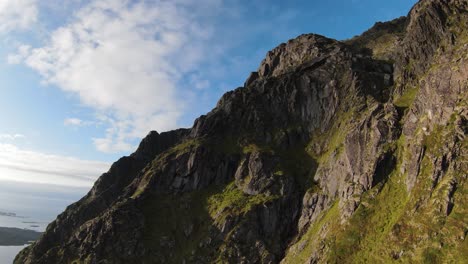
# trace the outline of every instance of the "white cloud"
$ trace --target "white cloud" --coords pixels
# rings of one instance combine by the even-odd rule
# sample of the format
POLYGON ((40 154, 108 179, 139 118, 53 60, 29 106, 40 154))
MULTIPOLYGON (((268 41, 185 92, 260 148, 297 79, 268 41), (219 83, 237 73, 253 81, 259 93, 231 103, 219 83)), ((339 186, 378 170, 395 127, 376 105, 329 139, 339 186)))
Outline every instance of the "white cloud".
POLYGON ((95 125, 98 123, 91 121, 83 120, 79 118, 73 117, 69 117, 71 118, 66 118, 63 123, 64 123, 65 126, 81 127, 86 126, 95 125))
POLYGON ((0 134, 0 140, 12 140, 21 139, 25 138, 25 136, 21 134, 0 134))
POLYGON ((81 119, 75 118, 66 118, 64 121, 64 125, 67 126, 80 126, 84 124, 84 123, 81 119))
POLYGON ((96 149, 105 152, 128 152, 134 149, 138 140, 152 130, 164 131, 187 124, 187 117, 194 118, 211 107, 214 102, 208 102, 203 98, 211 98, 209 93, 219 93, 227 84, 230 89, 242 83, 249 71, 254 69, 260 59, 253 58, 237 60, 238 47, 263 35, 268 36, 278 32, 291 32, 291 28, 286 25, 291 16, 276 16, 281 10, 274 10, 263 16, 269 19, 265 22, 257 21, 250 15, 255 6, 220 0, 178 0, 170 1, 122 0, 94 0, 84 1, 76 0, 75 4, 64 9, 77 8, 75 12, 67 16, 66 23, 52 31, 40 47, 21 46, 17 53, 9 56, 7 61, 13 64, 21 62, 41 74, 44 84, 55 86, 79 99, 82 104, 95 110, 97 118, 91 122, 105 128, 104 133, 93 138, 96 149), (255 63, 250 70, 245 68, 254 59, 255 63), (233 76, 240 80, 233 84, 233 76))
POLYGON ((32 25, 37 21, 38 14, 38 10, 36 0, 0 0, 0 33, 4 33, 16 30, 23 30, 28 28, 32 25))
MULTIPOLYGON (((163 131, 176 128, 186 102, 177 86, 184 75, 195 70, 199 63, 206 54, 206 50, 203 44, 212 34, 209 26, 199 24, 196 16, 199 4, 205 8, 216 7, 220 4, 214 0, 205 0, 201 2, 181 1, 157 1, 95 0, 78 10, 70 23, 54 30, 45 46, 31 49, 27 46, 22 46, 17 53, 9 56, 8 61, 13 64, 22 61, 41 75, 46 83, 54 85, 65 91, 77 96, 81 102, 95 110, 109 126, 104 137, 93 139, 97 149, 107 152, 129 151, 134 149, 133 141, 143 136, 153 129, 163 131)), ((197 79, 196 88, 205 88, 209 83, 201 79, 197 79)), ((77 120, 66 120, 65 124, 72 125, 82 124, 77 120)))
POLYGON ((195 88, 199 90, 203 90, 209 88, 210 86, 210 81, 202 78, 198 75, 195 74, 190 77, 190 84, 194 86, 195 88))
POLYGON ((9 54, 7 57, 7 62, 10 64, 20 64, 24 59, 24 58, 28 56, 30 52, 31 46, 27 45, 20 45, 18 48, 18 49, 16 54, 9 54))
POLYGON ((48 184, 53 183, 57 185, 73 186, 78 187, 90 187, 101 174, 109 169, 110 164, 105 162, 82 160, 76 158, 53 155, 30 151, 21 149, 11 144, 0 144, 0 180, 15 181, 23 182, 48 184))

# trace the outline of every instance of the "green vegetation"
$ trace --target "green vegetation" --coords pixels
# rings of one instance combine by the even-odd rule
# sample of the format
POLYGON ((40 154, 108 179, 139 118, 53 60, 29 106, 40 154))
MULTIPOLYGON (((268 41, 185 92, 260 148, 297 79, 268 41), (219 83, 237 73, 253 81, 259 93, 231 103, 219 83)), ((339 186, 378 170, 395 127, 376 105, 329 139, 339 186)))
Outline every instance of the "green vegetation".
POLYGON ((436 125, 430 133, 429 135, 425 135, 423 138, 423 142, 422 143, 430 153, 437 156, 441 156, 443 153, 443 149, 444 145, 448 142, 445 141, 449 138, 452 138, 453 134, 453 123, 451 124, 447 124, 446 126, 436 125), (447 127, 448 126, 451 128, 447 129, 447 127))
POLYGON ((394 44, 400 39, 404 37, 405 25, 406 18, 399 18, 392 21, 377 24, 372 28, 360 35, 344 42, 352 46, 356 49, 368 49, 372 51, 372 58, 380 60, 391 60, 391 58, 398 46, 394 44))
POLYGON ((349 221, 349 223, 342 232, 338 232, 331 246, 329 260, 332 263, 354 263, 358 262, 369 263, 383 263, 388 262, 391 258, 391 252, 388 252, 388 247, 383 242, 393 229, 402 216, 408 199, 404 182, 404 176, 395 172, 390 177, 386 184, 379 184, 371 190, 364 196, 360 205, 349 221))
POLYGON ((202 139, 198 138, 194 139, 190 139, 186 140, 175 146, 164 152, 153 161, 153 167, 157 167, 159 164, 164 163, 167 159, 169 157, 173 156, 177 157, 183 154, 187 153, 191 150, 200 146, 206 142, 202 139))
POLYGON ((314 251, 317 251, 322 241, 318 238, 333 232, 337 228, 339 227, 340 216, 339 207, 339 203, 337 200, 329 209, 321 213, 321 214, 313 224, 313 225, 309 227, 306 233, 302 236, 300 240, 293 245, 288 253, 283 260, 285 264, 302 263, 307 263, 307 260, 313 255, 314 251))
POLYGON ((261 152, 273 154, 274 152, 274 151, 271 147, 266 145, 262 145, 254 144, 253 143, 247 145, 242 148, 242 152, 245 154, 248 154, 254 152, 261 152))
POLYGON ((189 139, 175 146, 164 152, 160 155, 154 160, 152 162, 151 168, 145 171, 145 174, 141 182, 131 197, 134 199, 141 195, 144 191, 149 181, 150 176, 155 174, 154 173, 155 168, 159 168, 166 162, 168 158, 173 157, 177 157, 181 155, 185 154, 191 151, 191 150, 200 146, 207 143, 202 139, 189 139))
POLYGON ((302 189, 303 192, 312 186, 313 182, 313 175, 317 167, 317 163, 312 155, 308 152, 303 144, 298 144, 287 149, 283 149, 276 147, 273 145, 269 145, 254 143, 249 143, 242 147, 242 153, 245 155, 254 152, 258 152, 276 156, 280 158, 274 174, 278 176, 282 176, 293 177, 302 189))
POLYGON ((412 191, 413 199, 410 208, 417 208, 416 212, 411 215, 407 213, 411 218, 406 223, 402 223, 402 233, 412 233, 411 239, 404 247, 414 246, 416 258, 425 263, 438 263, 442 260, 447 263, 463 263, 468 257, 466 237, 468 210, 465 206, 468 202, 468 190, 466 184, 466 177, 467 165, 462 161, 468 146, 468 142, 466 138, 455 146, 450 146, 456 142, 454 121, 458 119, 455 113, 450 119, 449 123, 444 126, 436 126, 428 135, 424 135, 422 142, 426 149, 425 155, 422 161, 421 170, 418 176, 418 183, 412 191), (435 183, 433 177, 437 172, 437 167, 433 164, 437 160, 441 160, 449 148, 455 149, 459 148, 465 152, 455 158, 451 163, 459 163, 461 167, 457 168, 446 168, 447 172, 435 183), (454 185, 456 189, 451 202, 447 200, 454 189, 454 185), (454 207, 449 209, 451 203, 454 207))
MULTIPOLYGON (((409 195, 406 191, 405 180, 406 176, 401 169, 401 161, 410 158, 405 148, 406 140, 403 136, 396 142, 396 150, 398 154, 398 165, 386 183, 378 185, 366 193, 361 204, 342 230, 327 235, 332 242, 329 250, 328 261, 332 263, 390 263, 398 259, 404 262, 439 263, 443 261, 449 263, 459 263, 467 258, 467 246, 464 238, 466 234, 466 219, 468 211, 463 205, 468 202, 467 190, 465 185, 466 177, 463 172, 451 170, 435 185, 432 177, 435 172, 433 161, 437 157, 442 158, 444 146, 453 141, 453 134, 454 128, 452 124, 442 127, 438 125, 428 136, 424 136, 423 143, 426 147, 426 153, 421 163, 421 168, 416 185, 409 195), (447 217, 447 197, 451 191, 455 182, 459 183, 454 198, 455 207, 447 217)), ((461 171, 467 171, 466 165, 461 171)), ((467 146, 466 139, 462 144, 467 146)), ((416 144, 412 140, 409 144, 416 144)))
MULTIPOLYGON (((451 263, 461 263, 468 258, 468 246, 466 221, 468 214, 468 192, 466 185, 466 166, 456 169, 450 168, 436 183, 433 178, 447 149, 447 144, 454 141, 453 136, 455 115, 447 126, 437 126, 423 133, 420 126, 417 134, 407 138, 403 134, 398 141, 386 143, 382 152, 396 153, 398 163, 390 176, 364 194, 356 211, 346 223, 341 222, 339 201, 335 201, 329 209, 323 212, 290 249, 285 258, 284 263, 305 263, 314 253, 323 251, 327 263, 389 263, 396 262, 439 263, 443 261, 451 263), (416 158, 409 146, 424 146, 425 150, 414 188, 408 194, 406 182, 408 161, 416 158), (456 191, 453 197, 454 209, 447 215, 447 198, 456 184, 456 191)), ((174 261, 190 260, 192 253, 216 257, 216 251, 224 246, 229 251, 222 240, 204 249, 199 249, 197 245, 224 223, 228 217, 245 215, 257 206, 268 203, 280 197, 262 195, 248 196, 238 189, 233 182, 226 186, 198 192, 162 198, 146 214, 148 219, 155 219, 159 215, 165 215, 165 220, 151 221, 151 226, 158 226, 157 231, 149 229, 147 242, 155 248, 160 247, 160 237, 174 237, 174 261), (188 240, 183 229, 194 222, 196 227, 188 240)), ((168 155, 179 155, 202 144, 208 144, 216 151, 227 154, 244 155, 254 152, 260 152, 280 157, 274 174, 279 177, 294 177, 306 191, 317 192, 313 182, 313 174, 318 165, 329 163, 343 152, 346 138, 353 126, 365 117, 368 110, 355 106, 348 111, 339 111, 334 118, 335 122, 328 131, 314 133, 310 143, 306 147, 299 145, 283 150, 276 146, 234 137, 212 141, 197 140, 185 142, 173 148, 168 155)), ((407 84, 401 95, 392 101, 399 111, 411 107, 419 91, 419 86, 407 84)), ((374 55, 383 56, 393 38, 383 35, 374 45, 374 55)), ((441 69, 441 65, 432 64, 423 78, 433 71, 441 69)), ((415 61, 410 61, 406 67, 407 71, 413 71, 415 61)), ((273 134, 273 138, 281 137, 281 130, 273 134)), ((462 148, 468 149, 465 141, 462 148)))
MULTIPOLYGON (((399 163, 386 182, 381 182, 372 189, 365 193, 361 199, 361 203, 356 211, 346 224, 340 222, 338 202, 312 225, 307 232, 295 246, 302 245, 302 250, 295 256, 288 256, 288 263, 303 263, 312 253, 320 248, 316 237, 325 237, 323 244, 327 247, 327 262, 332 263, 383 263, 391 260, 393 254, 386 247, 384 241, 389 237, 395 225, 401 218, 404 212, 409 197, 406 191, 405 178, 404 174, 399 173, 399 167, 399 163)), ((404 150, 405 140, 403 137, 391 146, 386 147, 388 151, 394 151, 401 157, 406 155, 404 150)))
POLYGON ((144 244, 152 253, 161 255, 146 256, 149 263, 153 259, 159 259, 164 262, 171 263, 182 263, 183 260, 190 260, 193 251, 205 256, 211 255, 210 248, 202 249, 198 247, 201 242, 208 238, 211 230, 217 230, 213 226, 213 221, 210 216, 208 210, 208 198, 215 193, 217 188, 211 188, 207 190, 177 195, 170 194, 153 196, 144 201, 142 210, 145 217, 144 244), (160 259, 164 255, 170 251, 171 253, 171 259, 160 259))
POLYGON ((466 27, 466 23, 468 20, 468 15, 464 12, 459 12, 458 10, 454 9, 454 13, 450 16, 447 19, 447 20, 449 27, 450 32, 455 36, 456 43, 459 48, 461 46, 468 42, 468 31, 466 27))
POLYGON ((353 108, 346 111, 342 111, 338 112, 335 116, 336 117, 332 127, 328 131, 322 132, 318 131, 313 135, 311 140, 306 148, 307 152, 320 164, 324 164, 329 160, 331 156, 338 156, 343 150, 344 145, 346 136, 350 130, 350 129, 353 124, 353 120, 358 117, 355 108, 353 108), (313 146, 315 144, 325 146, 317 153, 315 152, 313 146))
POLYGON ((406 88, 403 94, 395 100, 394 101, 394 105, 398 107, 405 108, 407 108, 411 106, 414 101, 419 90, 419 88, 417 87, 408 87, 410 88, 406 88))
MULTIPOLYGON (((464 205, 468 203, 468 190, 466 184, 466 164, 456 170, 450 168, 440 181, 435 186, 433 176, 436 168, 433 163, 437 159, 441 160, 447 145, 454 141, 455 122, 459 119, 454 115, 446 126, 437 126, 427 135, 421 136, 421 142, 416 138, 407 139, 403 134, 396 143, 389 143, 384 149, 397 155, 397 165, 386 181, 380 183, 363 195, 359 207, 347 222, 341 224, 338 202, 321 215, 289 250, 285 258, 285 263, 305 263, 315 252, 326 257, 320 261, 331 263, 393 263, 397 261, 423 263, 463 263, 468 257, 468 243, 466 238, 468 210, 464 205), (422 144, 426 150, 415 186, 410 193, 407 193, 405 164, 412 158, 407 145, 422 144), (453 197, 453 210, 446 216, 448 208, 447 198, 455 183, 456 191, 453 197)), ((457 148, 468 149, 468 140, 464 139, 457 148)), ((455 159, 464 159, 461 155, 455 159)))
MULTIPOLYGON (((92 260, 90 256, 89 256, 84 259, 85 260, 76 259, 72 261, 71 260, 71 264, 87 264, 92 263, 92 260)), ((105 260, 103 260, 102 263, 105 264, 110 263, 109 261, 105 260)))
MULTIPOLYGON (((171 259, 166 259, 165 263, 180 263, 184 260, 193 261, 196 256, 203 256, 215 260, 218 256, 218 248, 222 245, 222 241, 214 241, 213 239, 219 231, 217 226, 223 224, 228 216, 237 216, 246 214, 255 207, 272 201, 279 197, 263 195, 247 195, 237 188, 234 182, 224 186, 212 186, 204 190, 176 195, 169 194, 153 196, 145 199, 143 210, 145 218, 144 244, 155 253, 171 251, 171 259), (207 241, 211 242, 205 247, 199 246, 207 241)), ((149 256, 147 260, 162 257, 157 255, 149 256)))
POLYGON ((417 62, 413 59, 409 59, 411 60, 408 62, 409 63, 405 65, 404 70, 407 72, 412 72, 414 70, 414 66, 417 62))
POLYGON ((242 215, 250 211, 254 207, 258 205, 265 204, 269 202, 280 197, 275 196, 269 196, 264 194, 254 195, 247 195, 237 188, 234 182, 232 182, 225 187, 221 192, 215 194, 208 198, 208 210, 210 215, 216 222, 223 223, 228 215, 235 216, 242 215))

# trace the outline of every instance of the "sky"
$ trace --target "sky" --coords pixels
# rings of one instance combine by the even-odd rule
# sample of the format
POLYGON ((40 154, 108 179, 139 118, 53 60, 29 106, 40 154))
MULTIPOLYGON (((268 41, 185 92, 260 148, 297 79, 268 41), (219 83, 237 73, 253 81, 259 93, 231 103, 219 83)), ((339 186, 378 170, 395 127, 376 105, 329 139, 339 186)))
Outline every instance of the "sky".
POLYGON ((251 71, 255 71, 268 50, 303 33, 315 33, 342 40, 360 34, 378 21, 386 21, 407 14, 415 0, 309 0, 305 1, 255 0, 69 0, 0 0, 0 182, 17 183, 28 183, 28 188, 36 187, 41 190, 48 186, 64 187, 85 190, 119 157, 133 152, 141 139, 151 130, 161 132, 181 127, 191 127, 195 118, 211 110, 223 93, 241 86, 251 71))

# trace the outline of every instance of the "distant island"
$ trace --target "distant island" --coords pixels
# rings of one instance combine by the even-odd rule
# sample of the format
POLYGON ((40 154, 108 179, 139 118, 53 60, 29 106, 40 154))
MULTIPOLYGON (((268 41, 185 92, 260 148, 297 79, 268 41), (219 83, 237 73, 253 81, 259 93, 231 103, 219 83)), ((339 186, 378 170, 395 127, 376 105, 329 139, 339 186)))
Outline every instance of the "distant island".
POLYGON ((6 212, 4 212, 0 211, 0 216, 17 217, 15 216, 17 216, 16 213, 6 212))
POLYGON ((11 212, 6 212, 0 211, 0 216, 12 217, 19 218, 27 218, 23 216, 19 216, 15 213, 11 212))
POLYGON ((14 228, 4 227, 0 227, 0 246, 18 246, 27 244, 38 239, 42 233, 36 231, 25 229, 14 228))

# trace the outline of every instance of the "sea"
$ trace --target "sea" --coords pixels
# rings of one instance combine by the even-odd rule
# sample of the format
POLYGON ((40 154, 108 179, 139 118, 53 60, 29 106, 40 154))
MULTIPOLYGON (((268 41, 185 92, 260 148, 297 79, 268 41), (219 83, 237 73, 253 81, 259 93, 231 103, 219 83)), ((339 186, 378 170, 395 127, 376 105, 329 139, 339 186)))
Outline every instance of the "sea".
POLYGON ((4 264, 2 263, 8 264, 13 263, 13 261, 15 257, 25 246, 0 246, 0 263, 4 264))
MULTIPOLYGON (((0 227, 11 227, 34 230, 40 232, 44 232, 49 224, 69 205, 77 201, 86 194, 89 188, 80 188, 65 186, 38 184, 22 183, 6 181, 0 181, 0 227)), ((0 246, 0 264, 8 264, 12 263, 14 258, 25 246, 0 246)))

